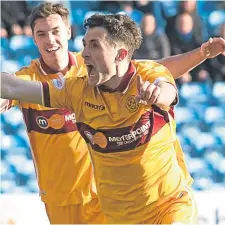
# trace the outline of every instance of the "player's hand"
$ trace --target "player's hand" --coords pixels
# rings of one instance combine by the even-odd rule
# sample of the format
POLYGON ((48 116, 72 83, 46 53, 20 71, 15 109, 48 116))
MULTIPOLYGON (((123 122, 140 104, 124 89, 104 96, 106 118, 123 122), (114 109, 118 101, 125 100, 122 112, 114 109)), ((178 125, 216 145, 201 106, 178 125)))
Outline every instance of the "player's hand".
POLYGON ((141 104, 151 105, 156 103, 158 98, 160 94, 160 88, 157 86, 153 84, 148 81, 143 81, 140 75, 138 75, 137 80, 137 85, 138 95, 135 97, 137 102, 141 104))
POLYGON ((225 55, 225 40, 221 37, 219 38, 211 38, 206 42, 201 45, 201 49, 200 49, 202 56, 204 56, 206 58, 213 58, 217 56, 222 53, 225 55))

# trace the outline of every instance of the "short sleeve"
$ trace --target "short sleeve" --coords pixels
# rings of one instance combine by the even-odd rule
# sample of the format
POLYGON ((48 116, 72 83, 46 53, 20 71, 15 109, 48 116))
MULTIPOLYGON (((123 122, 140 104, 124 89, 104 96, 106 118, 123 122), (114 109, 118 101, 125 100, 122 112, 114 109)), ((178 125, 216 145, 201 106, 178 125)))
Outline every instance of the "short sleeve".
POLYGON ((58 108, 66 108, 70 110, 75 112, 77 110, 81 100, 82 100, 82 95, 84 87, 84 85, 82 81, 81 83, 82 78, 78 78, 74 77, 65 79, 63 76, 57 79, 54 79, 48 82, 42 82, 43 91, 42 93, 43 99, 42 97, 43 104, 45 107, 58 108))

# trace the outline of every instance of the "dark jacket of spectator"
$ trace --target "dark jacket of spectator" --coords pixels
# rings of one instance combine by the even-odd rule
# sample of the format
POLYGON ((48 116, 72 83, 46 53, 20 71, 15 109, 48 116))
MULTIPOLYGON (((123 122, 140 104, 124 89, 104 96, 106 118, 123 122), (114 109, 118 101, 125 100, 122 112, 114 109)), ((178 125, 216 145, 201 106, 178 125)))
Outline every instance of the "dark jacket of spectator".
POLYGON ((166 32, 168 36, 169 37, 174 35, 176 25, 176 21, 178 16, 183 13, 187 13, 191 15, 192 18, 194 23, 193 30, 193 36, 195 37, 195 41, 200 45, 204 40, 204 25, 202 21, 202 20, 198 14, 196 6, 196 1, 181 1, 180 4, 179 13, 176 15, 167 19, 166 32))
POLYGON ((30 14, 30 10, 26 1, 2 1, 1 4, 1 20, 8 32, 10 36, 15 34, 13 29, 16 25, 17 27, 17 28, 22 30, 22 28, 29 25, 29 20, 28 18, 30 14))
POLYGON ((135 51, 134 57, 138 59, 149 59, 156 60, 170 55, 170 46, 169 41, 165 33, 157 29, 157 25, 155 17, 151 14, 146 14, 143 18, 141 26, 143 34, 143 41, 139 49, 135 51))
MULTIPOLYGON (((190 14, 186 13, 183 13, 178 15, 175 22, 175 29, 173 35, 170 35, 169 38, 171 46, 172 55, 181 54, 192 50, 198 47, 200 47, 200 45, 196 39, 196 37, 194 34, 194 29, 193 31, 194 24, 193 20, 190 14)), ((191 71, 191 73, 193 80, 201 80, 208 79, 209 77, 207 78, 208 74, 207 70, 208 70, 206 61, 199 66, 195 69, 191 71)))

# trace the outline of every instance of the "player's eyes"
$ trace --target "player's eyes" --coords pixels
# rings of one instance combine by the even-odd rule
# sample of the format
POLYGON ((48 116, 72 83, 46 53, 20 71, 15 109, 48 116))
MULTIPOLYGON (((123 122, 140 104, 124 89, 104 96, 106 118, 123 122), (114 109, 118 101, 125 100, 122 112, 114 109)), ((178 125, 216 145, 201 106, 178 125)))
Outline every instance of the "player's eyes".
POLYGON ((37 34, 37 36, 44 36, 46 34, 42 33, 38 33, 40 34, 37 34))
POLYGON ((93 48, 97 48, 98 46, 98 44, 96 43, 92 43, 90 47, 93 48))
POLYGON ((59 32, 59 30, 54 30, 53 33, 55 35, 57 35, 59 32))

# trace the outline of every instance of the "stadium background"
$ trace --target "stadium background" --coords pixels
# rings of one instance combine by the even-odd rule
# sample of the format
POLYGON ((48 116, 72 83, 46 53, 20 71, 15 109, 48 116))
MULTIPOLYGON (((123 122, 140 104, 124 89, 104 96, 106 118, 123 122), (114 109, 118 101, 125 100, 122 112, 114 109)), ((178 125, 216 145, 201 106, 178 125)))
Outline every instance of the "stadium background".
MULTIPOLYGON (((186 74, 184 79, 178 80, 179 95, 180 100, 176 110, 177 133, 182 144, 189 170, 195 181, 193 185, 199 206, 200 224, 225 224, 224 200, 225 196, 225 74, 224 70, 214 73, 213 61, 207 60, 203 67, 193 72, 191 80, 190 74, 186 74)), ((28 139, 21 112, 15 107, 1 115, 1 201, 1 217, 0 221, 8 224, 29 223, 35 218, 35 222, 43 224, 47 222, 43 206, 38 197, 38 188, 28 139), (27 213, 31 205, 35 214, 27 213)), ((156 33, 166 35, 169 41, 166 46, 170 49, 169 55, 174 53, 173 40, 167 26, 171 18, 175 18, 179 15, 181 2, 175 1, 165 1, 147 2, 142 8, 142 1, 133 2, 109 1, 104 2, 96 1, 61 1, 71 12, 71 22, 73 26, 73 36, 69 43, 70 51, 78 51, 82 49, 82 44, 81 40, 85 32, 82 26, 83 19, 88 17, 96 12, 111 12, 128 13, 141 27, 144 14, 149 13, 153 14, 157 23, 156 33)), ((15 72, 24 66, 29 64, 33 58, 39 57, 38 51, 27 28, 28 16, 32 7, 38 5, 41 1, 20 1, 7 3, 11 5, 11 13, 7 13, 7 4, 1 1, 1 71, 15 72), (13 23, 9 24, 4 22, 7 17, 14 17, 13 23), (21 29, 13 30, 15 23, 19 25, 21 29), (14 4, 19 4, 16 8, 14 4)), ((197 32, 201 34, 201 41, 195 43, 192 47, 207 40, 211 36, 221 35, 220 27, 225 24, 225 2, 213 1, 197 1, 194 19, 200 18, 201 26, 197 32)), ((138 58, 146 58, 145 52, 139 52, 138 58)), ((159 50, 157 57, 166 56, 159 50)), ((146 39, 155 40, 150 38, 146 34, 146 39)))

